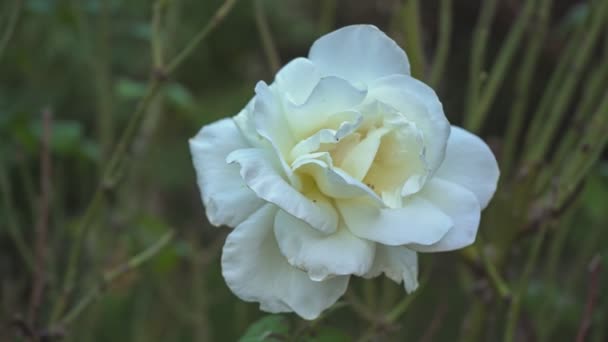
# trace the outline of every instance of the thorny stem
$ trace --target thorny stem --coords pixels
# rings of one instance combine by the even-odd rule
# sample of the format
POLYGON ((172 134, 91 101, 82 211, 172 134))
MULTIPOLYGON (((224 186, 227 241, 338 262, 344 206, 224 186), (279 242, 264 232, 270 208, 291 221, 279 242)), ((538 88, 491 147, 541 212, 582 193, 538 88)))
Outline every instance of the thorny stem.
MULTIPOLYGON (((217 10, 213 17, 171 61, 166 69, 161 71, 163 75, 154 74, 150 81, 145 93, 133 113, 107 166, 104 170, 102 178, 76 230, 76 238, 69 251, 66 275, 62 287, 63 297, 67 296, 71 291, 76 275, 81 246, 87 231, 102 203, 104 190, 113 186, 117 180, 118 174, 145 113, 148 107, 162 86, 167 76, 180 66, 194 51, 198 45, 225 17, 233 6, 236 0, 226 0, 222 6, 217 10)), ((65 304, 65 298, 57 301, 52 311, 52 320, 58 317, 61 313, 65 304)), ((153 39, 160 39, 159 36, 153 39)))

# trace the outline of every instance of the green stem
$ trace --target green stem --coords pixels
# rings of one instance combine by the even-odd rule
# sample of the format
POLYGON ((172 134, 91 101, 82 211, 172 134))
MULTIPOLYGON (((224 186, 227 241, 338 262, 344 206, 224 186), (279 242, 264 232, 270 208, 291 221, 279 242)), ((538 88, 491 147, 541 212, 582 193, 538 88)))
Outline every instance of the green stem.
POLYGON ((530 0, 525 2, 524 7, 511 28, 505 42, 501 48, 494 64, 488 78, 487 85, 480 92, 479 101, 471 108, 473 112, 468 112, 465 121, 465 126, 472 131, 476 132, 480 131, 486 118, 488 111, 494 100, 500 86, 504 81, 506 72, 513 61, 513 57, 522 39, 526 29, 532 17, 533 10, 537 2, 536 0, 530 0))
POLYGON ((578 187, 597 160, 599 159, 604 148, 608 142, 608 111, 608 96, 605 96, 587 127, 587 131, 584 138, 580 141, 575 151, 560 176, 560 185, 558 191, 557 199, 558 207, 562 205, 578 187))
POLYGON ((519 72, 515 86, 515 101, 509 118, 502 157, 501 169, 504 174, 508 175, 512 170, 518 144, 524 120, 524 115, 528 106, 530 97, 530 89, 535 71, 546 34, 549 20, 549 16, 553 0, 543 0, 539 6, 537 12, 538 21, 534 24, 535 28, 530 39, 522 65, 519 72))
POLYGON ((514 341, 515 334, 523 300, 527 292, 529 280, 536 265, 545 236, 547 231, 554 222, 547 221, 540 224, 539 230, 533 242, 533 245, 526 262, 518 286, 513 295, 507 318, 507 323, 504 335, 504 341, 509 342, 514 341))
POLYGON ((441 0, 440 7, 439 30, 439 34, 437 46, 429 78, 429 85, 434 88, 437 87, 443 75, 450 47, 450 43, 452 23, 452 0, 441 0))
MULTIPOLYGON (((488 276, 490 281, 494 288, 496 292, 501 298, 505 299, 510 297, 511 291, 509 287, 500 274, 500 273, 482 248, 478 248, 476 244, 472 247, 475 248, 482 262, 485 271, 488 276)), ((482 238, 478 235, 479 245, 483 246, 482 238)))
POLYGON ((568 164, 571 155, 576 148, 577 141, 583 138, 584 127, 586 122, 590 121, 589 114, 594 112, 594 108, 601 100, 604 95, 605 90, 605 85, 608 84, 608 64, 602 63, 591 70, 598 70, 589 74, 588 80, 583 84, 586 84, 583 93, 583 97, 576 109, 574 118, 571 120, 572 124, 572 128, 567 130, 564 138, 560 141, 559 146, 554 159, 554 172, 558 173, 558 168, 562 168, 568 164))
POLYGON ((424 69, 424 56, 422 44, 422 38, 419 0, 405 0, 405 2, 402 10, 405 29, 404 35, 405 39, 405 49, 408 55, 410 63, 412 76, 419 79, 423 79, 424 69))
POLYGON ((105 288, 117 278, 123 274, 137 268, 157 254, 172 240, 174 233, 171 231, 164 235, 155 243, 143 251, 132 258, 126 263, 119 266, 109 271, 103 275, 101 282, 88 291, 77 303, 60 321, 61 326, 64 327, 70 324, 93 302, 101 296, 105 288))
POLYGON ((497 0, 487 0, 483 2, 480 14, 473 36, 473 43, 471 51, 467 98, 465 109, 465 118, 473 113, 474 108, 476 107, 481 86, 482 76, 485 60, 485 55, 491 24, 496 10, 497 0))
MULTIPOLYGON (((608 10, 608 2, 604 1, 599 1, 598 8, 592 8, 590 27, 585 30, 581 45, 576 48, 576 55, 567 71, 566 77, 560 85, 559 91, 549 105, 549 110, 546 115, 543 115, 541 129, 533 137, 534 144, 528 150, 525 161, 533 163, 541 160, 549 148, 565 112, 572 97, 575 93, 575 87, 582 76, 582 69, 586 65, 600 34, 601 30, 605 23, 604 19, 608 10)), ((537 113, 538 116, 544 113, 537 113)))
POLYGON ((270 70, 273 75, 279 70, 280 66, 280 59, 278 51, 275 43, 266 17, 264 7, 261 0, 254 0, 254 8, 256 25, 263 45, 264 50, 270 70))

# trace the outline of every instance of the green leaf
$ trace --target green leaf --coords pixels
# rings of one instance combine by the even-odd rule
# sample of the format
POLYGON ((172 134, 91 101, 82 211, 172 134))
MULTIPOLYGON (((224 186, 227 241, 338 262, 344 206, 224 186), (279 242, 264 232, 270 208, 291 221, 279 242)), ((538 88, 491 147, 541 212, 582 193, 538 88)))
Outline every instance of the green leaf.
POLYGON ((284 316, 276 315, 271 315, 262 318, 250 326, 245 333, 239 340, 241 342, 250 342, 273 341, 278 341, 282 340, 281 337, 286 337, 289 329, 287 320, 284 316))

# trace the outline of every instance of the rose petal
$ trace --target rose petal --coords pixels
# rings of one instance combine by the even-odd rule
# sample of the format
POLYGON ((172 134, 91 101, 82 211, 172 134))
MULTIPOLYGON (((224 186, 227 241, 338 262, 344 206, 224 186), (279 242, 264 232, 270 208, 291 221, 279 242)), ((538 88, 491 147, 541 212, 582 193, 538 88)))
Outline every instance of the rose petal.
POLYGON ((282 106, 273 92, 266 83, 259 81, 255 88, 256 94, 252 115, 253 122, 259 134, 270 142, 277 152, 282 156, 286 156, 290 149, 296 144, 292 133, 288 126, 286 117, 282 110, 282 106))
POLYGON ((425 159, 432 174, 438 168, 444 157, 446 144, 450 133, 450 125, 443 111, 442 105, 434 91, 429 87, 423 83, 407 75, 393 75, 375 81, 370 87, 369 91, 370 97, 387 104, 399 111, 411 121, 415 123, 417 128, 422 131, 425 148, 425 159))
POLYGON ((303 139, 315 133, 320 129, 325 128, 332 114, 348 111, 362 102, 366 96, 367 91, 358 89, 345 80, 337 77, 330 76, 322 78, 312 91, 308 99, 301 105, 297 105, 288 106, 287 110, 289 114, 287 119, 294 134, 298 139, 303 139))
POLYGON ((275 77, 275 83, 281 93, 285 94, 289 101, 297 105, 304 103, 309 97, 314 88, 320 80, 320 74, 315 65, 309 60, 307 58, 299 57, 289 62, 278 71, 275 77))
POLYGON ((321 129, 309 137, 298 142, 290 152, 290 157, 294 160, 303 155, 318 151, 320 149, 325 145, 336 145, 344 137, 354 132, 360 125, 362 121, 362 115, 357 111, 346 111, 330 115, 327 119, 326 128, 321 129))
POLYGON ((403 208, 379 208, 375 206, 366 199, 346 199, 335 202, 349 230, 357 236, 391 246, 402 245, 412 243, 427 245, 433 244, 441 239, 453 225, 451 219, 428 201, 417 196, 404 200, 403 208))
POLYGON ((369 278, 373 278, 383 273, 392 280, 399 284, 403 282, 405 289, 409 293, 415 290, 418 286, 418 264, 416 252, 403 246, 386 246, 378 245, 376 249, 375 259, 372 267, 368 273, 364 277, 369 278))
POLYGON ((328 235, 323 234, 314 229, 304 222, 283 211, 279 211, 274 221, 274 231, 281 251, 291 265, 308 272, 309 277, 316 281, 321 281, 333 276, 354 274, 361 275, 367 273, 372 264, 375 247, 375 243, 355 236, 342 224, 335 233, 328 235))
POLYGON ((243 300, 259 302, 262 310, 274 313, 290 311, 292 310, 305 319, 316 319, 322 311, 334 304, 347 288, 349 276, 339 276, 320 282, 311 281, 306 273, 290 265, 280 251, 277 245, 272 229, 277 207, 271 204, 267 204, 241 224, 228 235, 222 254, 222 273, 227 284, 232 291, 243 300))
POLYGON ((245 182, 258 197, 275 204, 292 215, 301 219, 320 231, 326 233, 336 232, 338 221, 337 211, 330 206, 325 205, 321 202, 314 202, 292 187, 281 175, 277 170, 280 170, 280 165, 271 151, 260 149, 241 149, 230 153, 227 158, 228 163, 238 163, 240 167, 240 173, 245 182))
POLYGON ((245 184, 240 175, 238 166, 226 163, 226 156, 234 150, 249 147, 232 119, 223 119, 203 127, 194 138, 188 140, 197 177, 197 181, 209 221, 213 225, 227 225, 233 227, 239 224, 251 214, 262 206, 264 202, 257 197, 245 184))
POLYGON ((448 251, 462 248, 472 244, 475 240, 477 231, 479 226, 481 208, 477 199, 473 193, 462 186, 438 178, 434 178, 427 182, 420 194, 452 219, 454 225, 440 241, 431 245, 426 246, 413 244, 407 246, 419 252, 435 252, 448 251))
POLYGON ((435 176, 442 179, 458 184, 471 191, 477 198, 482 209, 486 207, 495 192, 500 174, 497 162, 494 155, 485 142, 475 135, 459 127, 452 126, 452 131, 448 140, 445 158, 435 176))
POLYGON ((305 174, 312 176, 317 186, 322 193, 332 198, 349 198, 365 196, 373 200, 377 205, 382 206, 382 201, 374 191, 361 182, 353 178, 341 169, 333 167, 329 153, 325 152, 321 152, 300 156, 292 165, 293 170, 305 174))
POLYGON ((352 25, 332 32, 318 39, 312 46, 309 53, 309 58, 318 68, 323 75, 334 75, 348 80, 352 82, 366 84, 380 77, 395 74, 410 74, 410 68, 408 59, 404 51, 390 38, 376 27, 371 25, 352 25))

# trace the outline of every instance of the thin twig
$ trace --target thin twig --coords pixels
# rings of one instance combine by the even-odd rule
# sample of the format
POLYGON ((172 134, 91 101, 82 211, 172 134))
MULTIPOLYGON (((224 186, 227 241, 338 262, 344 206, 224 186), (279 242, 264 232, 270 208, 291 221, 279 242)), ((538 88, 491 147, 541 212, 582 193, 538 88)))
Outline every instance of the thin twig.
POLYGON ((173 72, 178 66, 182 64, 185 59, 189 57, 196 48, 207 36, 210 32, 218 26, 228 14, 236 2, 236 0, 226 0, 216 12, 207 24, 186 46, 168 65, 166 72, 169 74, 173 72))
POLYGON ((36 266, 30 302, 28 321, 31 327, 36 325, 36 315, 42 301, 44 288, 46 284, 46 268, 48 249, 47 243, 48 237, 49 209, 51 186, 51 157, 50 144, 52 133, 52 114, 50 110, 46 109, 42 112, 42 118, 43 128, 41 142, 40 165, 40 182, 41 186, 40 205, 40 209, 35 234, 35 244, 36 266))
POLYGON ((591 261, 589 265, 589 285, 586 303, 584 312, 577 335, 576 342, 584 342, 588 331, 591 326, 593 313, 598 301, 599 293, 599 284, 601 268, 602 268, 600 255, 596 255, 591 261))
POLYGON ((107 286, 120 276, 138 267, 159 253, 172 239, 174 235, 174 231, 170 231, 165 234, 156 242, 140 253, 136 255, 125 263, 109 271, 104 274, 100 283, 95 286, 86 293, 77 303, 60 321, 60 326, 63 327, 67 326, 71 323, 93 302, 100 297, 107 286))

